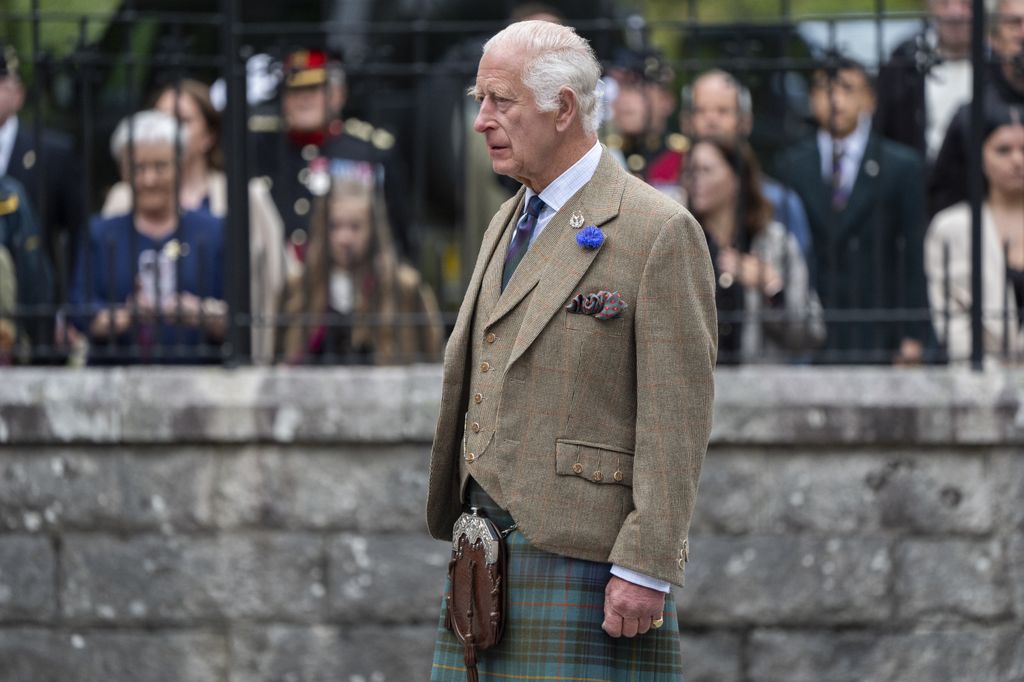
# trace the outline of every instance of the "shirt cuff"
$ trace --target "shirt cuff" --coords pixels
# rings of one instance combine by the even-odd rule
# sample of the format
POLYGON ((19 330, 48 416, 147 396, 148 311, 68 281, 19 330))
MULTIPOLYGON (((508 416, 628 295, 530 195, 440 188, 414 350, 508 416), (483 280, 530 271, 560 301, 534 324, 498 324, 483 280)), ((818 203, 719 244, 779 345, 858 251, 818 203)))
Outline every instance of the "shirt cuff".
POLYGON ((645 575, 618 565, 612 565, 610 570, 611 574, 622 579, 635 584, 665 593, 670 593, 671 586, 668 582, 645 575))

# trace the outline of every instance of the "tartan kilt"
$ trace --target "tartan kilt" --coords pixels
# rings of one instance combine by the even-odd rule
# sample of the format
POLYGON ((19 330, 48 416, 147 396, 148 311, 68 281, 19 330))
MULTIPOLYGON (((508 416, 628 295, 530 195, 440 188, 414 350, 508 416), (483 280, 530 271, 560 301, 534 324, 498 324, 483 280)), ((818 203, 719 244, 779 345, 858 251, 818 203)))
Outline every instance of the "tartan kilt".
MULTIPOLYGON (((611 638, 602 630, 604 591, 610 576, 608 564, 572 559, 532 547, 520 532, 513 532, 507 537, 509 598, 507 619, 502 641, 497 647, 477 654, 480 681, 535 680, 577 682, 682 682, 679 630, 675 604, 671 594, 666 595, 663 627, 633 638, 611 638)), ((444 625, 444 602, 443 598, 430 678, 431 682, 466 682, 462 645, 444 625)), ((509 526, 488 509, 488 515, 501 527, 509 526)))

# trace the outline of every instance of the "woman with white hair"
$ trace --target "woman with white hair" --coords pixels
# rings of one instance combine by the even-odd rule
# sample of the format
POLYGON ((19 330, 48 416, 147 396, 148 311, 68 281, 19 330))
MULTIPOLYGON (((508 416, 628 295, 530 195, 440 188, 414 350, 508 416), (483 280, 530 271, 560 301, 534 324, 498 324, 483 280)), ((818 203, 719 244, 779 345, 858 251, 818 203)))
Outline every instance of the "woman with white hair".
POLYGON ((178 211, 177 193, 179 148, 187 144, 186 134, 171 115, 147 109, 121 121, 111 138, 111 151, 133 193, 132 211, 112 218, 94 217, 90 224, 86 243, 80 248, 70 297, 74 324, 91 339, 93 361, 190 362, 218 360, 226 326, 227 305, 223 300, 223 221, 206 212, 178 211))

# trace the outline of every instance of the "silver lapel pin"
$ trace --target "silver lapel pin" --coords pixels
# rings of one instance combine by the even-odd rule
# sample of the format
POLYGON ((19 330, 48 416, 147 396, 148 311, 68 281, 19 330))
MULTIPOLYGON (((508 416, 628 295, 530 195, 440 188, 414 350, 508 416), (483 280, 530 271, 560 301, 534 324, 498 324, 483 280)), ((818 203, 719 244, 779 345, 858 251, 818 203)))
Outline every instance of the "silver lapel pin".
POLYGON ((585 219, 582 213, 578 211, 574 211, 571 216, 569 222, 570 226, 575 229, 581 228, 585 224, 585 219))

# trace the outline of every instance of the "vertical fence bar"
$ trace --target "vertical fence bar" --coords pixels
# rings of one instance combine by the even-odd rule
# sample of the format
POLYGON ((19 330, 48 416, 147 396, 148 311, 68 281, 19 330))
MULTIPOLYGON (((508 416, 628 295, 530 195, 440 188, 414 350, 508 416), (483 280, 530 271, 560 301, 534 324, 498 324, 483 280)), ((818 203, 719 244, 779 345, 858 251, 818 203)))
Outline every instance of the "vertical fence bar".
POLYGON ((224 281, 229 313, 227 337, 229 345, 226 359, 231 366, 251 361, 251 324, 248 183, 246 157, 246 73, 244 61, 240 66, 239 36, 241 17, 239 0, 221 0, 222 26, 222 53, 226 92, 224 148, 228 182, 228 208, 226 216, 224 281))
POLYGON ((968 149, 968 176, 972 226, 971 281, 971 365, 976 370, 981 370, 983 366, 982 273, 983 234, 982 227, 982 202, 983 198, 982 157, 986 64, 985 45, 985 22, 986 16, 984 0, 972 0, 972 21, 971 54, 973 69, 973 91, 970 112, 970 125, 968 149))
MULTIPOLYGON (((46 156, 43 152, 43 101, 42 80, 46 73, 41 43, 41 23, 40 0, 31 0, 31 21, 33 76, 31 91, 33 106, 33 146, 35 154, 35 195, 38 201, 34 207, 44 238, 45 249, 56 255, 58 251, 58 241, 55 234, 49 228, 49 205, 46 178, 46 156)), ((52 353, 52 337, 42 341, 43 334, 52 335, 47 329, 46 318, 53 312, 34 308, 25 314, 25 326, 29 331, 29 336, 34 346, 33 355, 39 354, 39 344, 43 345, 45 355, 52 353)), ((10 164, 16 162, 12 157, 10 164)))

